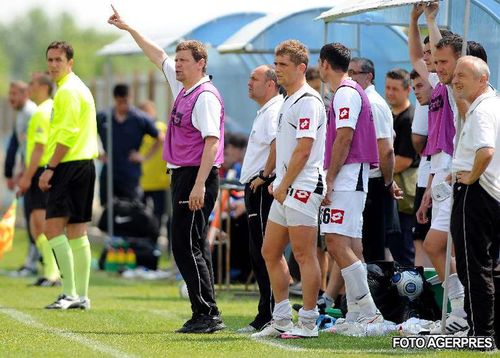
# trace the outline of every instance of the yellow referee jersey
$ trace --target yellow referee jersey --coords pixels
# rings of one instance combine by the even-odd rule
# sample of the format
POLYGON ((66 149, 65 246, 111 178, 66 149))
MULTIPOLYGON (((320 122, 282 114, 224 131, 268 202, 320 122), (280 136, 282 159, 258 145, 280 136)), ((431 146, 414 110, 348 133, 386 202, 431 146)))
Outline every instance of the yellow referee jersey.
POLYGON ((53 111, 50 127, 47 150, 51 158, 54 153, 57 143, 59 143, 70 148, 67 153, 61 161, 61 163, 80 160, 86 160, 96 158, 98 154, 96 112, 94 100, 92 95, 89 89, 77 75, 72 72, 57 82, 58 89, 54 98, 53 111))
MULTIPOLYGON (((26 144, 25 167, 28 168, 30 164, 32 153, 36 144, 40 144, 47 145, 49 134, 50 121, 53 105, 53 100, 50 98, 40 104, 37 108, 35 112, 29 120, 26 135, 26 144)), ((39 167, 45 166, 49 161, 51 157, 46 148, 45 149, 39 164, 39 167)))

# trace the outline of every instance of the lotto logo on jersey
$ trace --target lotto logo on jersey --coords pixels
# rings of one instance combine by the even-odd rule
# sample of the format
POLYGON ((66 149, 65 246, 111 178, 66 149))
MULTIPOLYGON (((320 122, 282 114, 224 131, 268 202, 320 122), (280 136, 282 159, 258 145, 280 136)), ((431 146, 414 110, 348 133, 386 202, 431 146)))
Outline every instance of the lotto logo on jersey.
POLYGON ((344 215, 344 210, 335 209, 331 209, 331 223, 341 224, 343 223, 344 215))
POLYGON ((308 118, 300 118, 299 121, 299 129, 302 130, 309 130, 310 126, 310 119, 308 118))
POLYGON ((298 200, 306 204, 311 194, 311 192, 303 190, 296 190, 293 197, 298 200))
POLYGON ((349 114, 350 108, 346 107, 342 108, 340 108, 339 113, 339 119, 341 120, 345 120, 349 119, 349 114))

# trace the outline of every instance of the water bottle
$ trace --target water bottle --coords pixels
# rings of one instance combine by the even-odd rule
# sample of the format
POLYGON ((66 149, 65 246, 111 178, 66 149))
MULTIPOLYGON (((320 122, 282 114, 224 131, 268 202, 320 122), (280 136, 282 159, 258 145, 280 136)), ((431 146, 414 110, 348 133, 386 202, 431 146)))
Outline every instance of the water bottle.
POLYGON ((120 271, 124 270, 126 262, 126 256, 125 251, 124 249, 120 247, 117 251, 116 262, 117 260, 117 270, 120 271))
POLYGON ((105 271, 110 272, 116 272, 118 268, 117 265, 117 259, 116 250, 112 247, 110 247, 107 252, 106 256, 105 267, 105 271))
POLYGON ((381 336, 397 331, 397 327, 395 324, 384 322, 380 322, 382 323, 378 323, 368 324, 366 328, 366 336, 381 336))
POLYGON ((136 267, 136 255, 133 249, 129 247, 126 252, 126 268, 129 269, 135 269, 136 267))

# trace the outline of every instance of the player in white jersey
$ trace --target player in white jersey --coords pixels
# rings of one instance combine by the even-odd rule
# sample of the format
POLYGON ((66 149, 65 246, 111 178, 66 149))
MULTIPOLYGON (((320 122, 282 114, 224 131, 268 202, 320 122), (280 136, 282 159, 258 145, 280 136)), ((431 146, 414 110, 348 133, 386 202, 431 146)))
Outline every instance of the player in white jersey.
POLYGON ((382 322, 383 318, 375 305, 368 286, 366 269, 353 250, 357 241, 362 239, 363 215, 368 187, 368 181, 370 165, 378 164, 377 142, 375 128, 369 101, 361 86, 351 79, 347 73, 351 57, 349 49, 340 43, 326 44, 320 51, 319 67, 321 79, 328 84, 333 91, 334 95, 329 113, 325 159, 325 167, 328 171, 326 179, 327 193, 322 205, 321 230, 325 235, 328 250, 339 266, 345 282, 348 311, 344 322, 335 326, 336 332, 350 334, 361 324, 382 322))
POLYGON ((275 51, 275 63, 278 82, 287 91, 287 96, 279 113, 276 143, 276 178, 271 189, 275 198, 270 211, 262 251, 269 274, 275 302, 272 323, 252 337, 276 337, 289 338, 318 337, 318 331, 316 320, 319 316, 316 303, 320 285, 320 271, 316 251, 318 216, 319 207, 324 195, 323 157, 324 153, 326 115, 320 95, 306 83, 305 74, 308 63, 308 52, 306 47, 298 41, 288 40, 278 45, 275 51), (283 252, 289 241, 301 272, 304 306, 299 312, 299 320, 297 326, 293 326, 291 308, 288 296, 289 271, 283 252))

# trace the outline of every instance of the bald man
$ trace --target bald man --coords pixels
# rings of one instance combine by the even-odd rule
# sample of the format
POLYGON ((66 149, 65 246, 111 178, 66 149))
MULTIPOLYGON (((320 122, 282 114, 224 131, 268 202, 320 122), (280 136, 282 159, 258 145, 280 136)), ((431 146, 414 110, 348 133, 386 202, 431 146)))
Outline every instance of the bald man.
POLYGON ((243 163, 240 180, 245 186, 245 203, 248 214, 250 234, 249 250, 253 272, 259 287, 260 297, 258 307, 258 313, 250 324, 237 331, 241 333, 250 333, 261 330, 272 318, 272 311, 274 306, 268 272, 261 251, 267 220, 273 197, 268 190, 268 186, 274 181, 275 158, 274 151, 270 150, 275 146, 275 141, 278 122, 278 113, 284 101, 283 96, 279 94, 279 87, 277 83, 277 77, 274 68, 268 65, 263 65, 253 69, 248 82, 248 96, 257 103, 260 107, 254 120, 243 163))
POLYGON ((451 216, 451 232, 455 247, 457 272, 465 290, 465 298, 464 307, 470 329, 467 335, 494 337, 497 348, 500 342, 500 268, 497 264, 500 240, 500 150, 500 111, 500 98, 489 86, 490 71, 487 64, 481 59, 466 55, 458 60, 452 82, 456 97, 470 103, 461 132, 457 141, 455 153, 452 163, 452 171, 457 179, 454 185, 454 198, 451 216))

